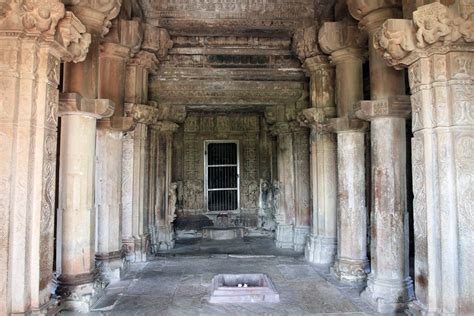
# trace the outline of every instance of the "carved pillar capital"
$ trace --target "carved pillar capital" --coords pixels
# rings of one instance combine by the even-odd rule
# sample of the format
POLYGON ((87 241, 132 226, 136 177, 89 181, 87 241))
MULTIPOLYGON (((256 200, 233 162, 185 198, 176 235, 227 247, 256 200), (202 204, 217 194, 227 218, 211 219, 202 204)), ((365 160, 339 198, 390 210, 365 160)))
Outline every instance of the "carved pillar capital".
POLYGON ((360 26, 370 32, 374 31, 381 26, 384 21, 390 18, 396 18, 401 17, 402 4, 402 0, 348 0, 347 3, 350 13, 355 19, 360 21, 360 26))
POLYGON ((336 115, 336 111, 335 107, 327 107, 325 108, 309 108, 302 111, 298 114, 297 120, 300 125, 310 128, 317 133, 324 133, 329 132, 327 125, 328 120, 336 115))
POLYGON ((122 0, 103 0, 99 1, 87 0, 63 0, 68 10, 72 11, 81 21, 86 27, 88 32, 103 36, 107 34, 111 26, 111 20, 117 16, 120 10, 122 0))
POLYGON ((357 117, 363 120, 369 121, 376 118, 381 117, 394 117, 407 118, 411 112, 411 108, 410 97, 405 95, 399 96, 392 96, 387 99, 381 100, 362 101, 356 104, 355 111, 357 117))
POLYGON ((144 24, 144 36, 142 45, 142 49, 155 53, 157 57, 161 60, 167 56, 168 52, 173 46, 173 42, 170 38, 169 34, 167 30, 163 28, 159 28, 149 24, 144 24))
POLYGON ((302 63, 307 59, 319 54, 320 54, 320 50, 318 46, 318 30, 316 25, 312 25, 312 26, 300 28, 296 30, 293 36, 292 49, 296 54, 302 63))
POLYGON ((59 116, 66 115, 79 114, 93 117, 97 119, 107 118, 113 115, 115 106, 111 100, 105 99, 88 99, 82 98, 82 96, 76 93, 61 93, 59 99, 59 116))
POLYGON ((333 67, 330 63, 328 56, 320 54, 306 59, 305 60, 303 64, 304 69, 309 73, 309 75, 318 73, 319 71, 327 72, 327 69, 333 67))
POLYGON ((447 7, 438 2, 419 7, 413 14, 413 20, 395 19, 390 19, 385 22, 380 30, 377 31, 374 41, 375 48, 379 50, 388 64, 398 69, 407 67, 423 56, 430 56, 437 53, 442 54, 455 50, 465 49, 467 51, 472 51, 472 45, 466 44, 474 42, 474 21, 463 17, 447 7))
POLYGON ((127 66, 133 66, 142 67, 147 70, 151 73, 155 73, 157 69, 159 62, 155 54, 152 53, 144 50, 140 50, 135 56, 128 61, 127 66))
POLYGON ((270 133, 274 136, 278 136, 284 134, 288 134, 292 132, 291 125, 287 122, 276 122, 270 129, 270 133))
POLYGON ((157 121, 158 113, 158 109, 152 106, 142 104, 138 104, 126 103, 125 105, 125 109, 127 116, 132 117, 135 122, 144 124, 148 125, 153 124, 157 121))
POLYGON ((118 18, 112 21, 112 26, 109 33, 105 36, 103 41, 112 43, 119 44, 130 49, 130 53, 132 56, 139 51, 143 40, 143 28, 142 24, 138 21, 134 20, 126 20, 118 18))
POLYGON ((368 129, 369 125, 367 124, 369 123, 362 120, 354 118, 355 119, 351 119, 347 117, 341 117, 337 118, 333 118, 328 121, 328 129, 332 132, 337 133, 356 132, 365 133, 368 129))
POLYGON ((152 125, 151 126, 153 129, 159 132, 164 132, 173 133, 177 131, 179 127, 179 125, 173 122, 169 121, 158 121, 152 125))
POLYGON ((1 8, 0 33, 9 36, 19 36, 23 34, 40 38, 42 42, 48 44, 52 49, 56 51, 56 55, 60 57, 65 61, 80 62, 84 60, 88 50, 91 40, 90 34, 86 33, 85 27, 73 13, 65 10, 63 4, 58 1, 28 1, 22 5, 18 3, 5 3, 1 8))
MULTIPOLYGON (((168 121, 173 122, 179 124, 183 123, 185 120, 187 115, 185 106, 165 105, 155 105, 156 109, 158 110, 157 119, 159 121, 168 121)), ((153 102, 150 103, 153 105, 153 102)))
POLYGON ((106 57, 112 58, 116 58, 128 60, 130 55, 130 49, 127 47, 119 44, 107 42, 100 44, 100 57, 102 58, 106 57))
POLYGON ((343 62, 349 59, 353 58, 364 59, 364 52, 363 47, 365 46, 367 38, 366 34, 358 29, 357 25, 346 22, 325 22, 320 29, 318 37, 320 46, 324 53, 331 54, 331 60, 335 63, 343 62))

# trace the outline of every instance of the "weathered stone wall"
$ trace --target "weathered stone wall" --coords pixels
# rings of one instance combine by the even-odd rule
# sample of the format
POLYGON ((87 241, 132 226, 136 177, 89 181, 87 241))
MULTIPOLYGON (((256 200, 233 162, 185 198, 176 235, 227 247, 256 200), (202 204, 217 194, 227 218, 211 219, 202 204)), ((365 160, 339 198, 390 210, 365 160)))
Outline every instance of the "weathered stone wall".
POLYGON ((173 169, 174 181, 182 182, 182 210, 178 210, 178 217, 207 214, 204 183, 205 179, 205 160, 204 153, 206 140, 234 140, 239 143, 240 173, 240 214, 234 214, 241 219, 241 224, 248 226, 257 226, 257 217, 259 204, 260 186, 260 177, 270 177, 271 164, 262 162, 269 160, 270 153, 263 151, 271 151, 271 147, 266 145, 270 143, 265 133, 261 133, 261 130, 266 128, 259 114, 244 114, 240 113, 224 114, 197 113, 190 113, 178 132, 175 141, 175 159, 173 169))

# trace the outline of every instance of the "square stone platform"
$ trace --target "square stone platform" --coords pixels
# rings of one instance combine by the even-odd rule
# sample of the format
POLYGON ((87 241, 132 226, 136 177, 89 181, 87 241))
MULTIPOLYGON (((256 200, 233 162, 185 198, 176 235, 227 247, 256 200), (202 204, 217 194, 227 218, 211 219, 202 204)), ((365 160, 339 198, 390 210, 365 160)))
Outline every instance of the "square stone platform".
POLYGON ((264 274, 220 274, 213 278, 212 283, 211 296, 209 302, 212 303, 251 303, 264 302, 279 303, 279 296, 276 290, 268 276, 264 274))

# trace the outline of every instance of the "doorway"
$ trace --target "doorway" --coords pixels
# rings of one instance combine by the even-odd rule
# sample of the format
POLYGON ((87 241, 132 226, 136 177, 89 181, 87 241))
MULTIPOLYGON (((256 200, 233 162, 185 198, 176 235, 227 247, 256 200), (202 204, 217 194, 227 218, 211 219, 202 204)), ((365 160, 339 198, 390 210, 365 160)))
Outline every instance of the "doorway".
POLYGON ((239 209, 240 194, 239 181, 239 145, 237 141, 205 141, 205 197, 208 212, 222 212, 235 211, 239 209))

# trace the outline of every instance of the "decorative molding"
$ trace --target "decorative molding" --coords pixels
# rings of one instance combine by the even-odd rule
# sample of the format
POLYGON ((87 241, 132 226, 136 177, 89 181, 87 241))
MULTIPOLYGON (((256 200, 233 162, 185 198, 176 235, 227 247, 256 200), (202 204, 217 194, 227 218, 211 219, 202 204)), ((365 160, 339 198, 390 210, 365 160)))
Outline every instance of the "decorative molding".
POLYGON ((422 56, 438 53, 445 53, 452 49, 459 49, 459 47, 468 43, 474 42, 474 21, 459 15, 454 11, 440 3, 436 2, 419 7, 413 14, 413 21, 400 19, 390 19, 385 22, 382 27, 376 34, 374 41, 375 48, 379 50, 388 64, 398 69, 406 67, 414 62, 422 56))

